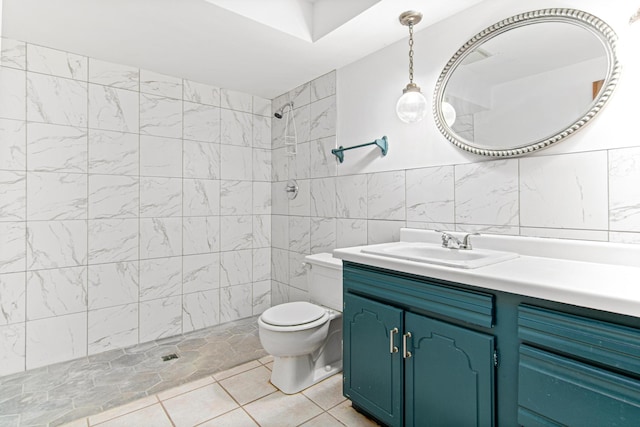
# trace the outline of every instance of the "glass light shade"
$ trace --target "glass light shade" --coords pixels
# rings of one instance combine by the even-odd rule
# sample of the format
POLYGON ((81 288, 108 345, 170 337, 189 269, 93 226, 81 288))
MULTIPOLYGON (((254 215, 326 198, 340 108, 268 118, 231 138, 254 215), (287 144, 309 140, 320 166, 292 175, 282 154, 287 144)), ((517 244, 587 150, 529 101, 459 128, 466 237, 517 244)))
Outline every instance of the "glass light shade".
POLYGON ((446 125, 450 127, 454 124, 457 116, 455 108, 449 103, 443 101, 441 107, 442 107, 442 111, 446 125))
POLYGON ((396 107, 396 112, 401 121, 407 123, 413 123, 422 120, 427 112, 427 102, 423 94, 419 90, 406 90, 404 94, 399 98, 396 107))

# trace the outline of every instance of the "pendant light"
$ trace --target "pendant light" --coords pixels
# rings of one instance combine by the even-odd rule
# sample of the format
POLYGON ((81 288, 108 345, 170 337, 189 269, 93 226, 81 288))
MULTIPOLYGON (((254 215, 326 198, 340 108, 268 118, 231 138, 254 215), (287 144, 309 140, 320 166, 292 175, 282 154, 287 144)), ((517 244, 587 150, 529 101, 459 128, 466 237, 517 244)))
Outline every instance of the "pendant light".
POLYGON ((413 26, 421 21, 422 17, 421 13, 413 11, 406 11, 399 16, 399 20, 402 25, 409 27, 409 82, 403 91, 403 95, 399 98, 396 107, 396 112, 399 118, 404 122, 409 123, 418 122, 426 115, 427 109, 427 102, 419 87, 413 81, 413 26))
POLYGON ((452 104, 448 103, 450 102, 443 101, 441 105, 442 111, 444 118, 446 124, 451 128, 455 122, 457 115, 456 111, 452 104))

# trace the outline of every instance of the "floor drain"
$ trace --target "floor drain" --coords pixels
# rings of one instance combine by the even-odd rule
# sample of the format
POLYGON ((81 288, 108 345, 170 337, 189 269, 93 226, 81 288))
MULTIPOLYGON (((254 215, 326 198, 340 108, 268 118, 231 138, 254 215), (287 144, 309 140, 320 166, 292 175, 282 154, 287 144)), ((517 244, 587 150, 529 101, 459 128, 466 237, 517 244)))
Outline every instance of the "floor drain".
POLYGON ((173 353, 171 354, 170 354, 162 356, 162 360, 164 361, 168 361, 173 359, 177 359, 178 357, 178 355, 174 353, 173 353))

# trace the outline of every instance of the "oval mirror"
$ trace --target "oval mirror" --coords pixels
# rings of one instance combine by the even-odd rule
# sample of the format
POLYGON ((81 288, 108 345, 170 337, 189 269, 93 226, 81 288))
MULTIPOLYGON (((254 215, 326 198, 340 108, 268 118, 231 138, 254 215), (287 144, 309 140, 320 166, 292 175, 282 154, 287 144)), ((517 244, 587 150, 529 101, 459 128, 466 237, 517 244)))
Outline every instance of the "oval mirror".
POLYGON ((505 157, 518 156, 550 146, 571 135, 589 122, 602 108, 609 98, 619 77, 620 69, 616 54, 616 35, 608 25, 593 15, 575 9, 545 9, 520 14, 501 21, 483 30, 463 45, 448 62, 437 81, 434 98, 434 114, 438 128, 446 138, 460 148, 481 155, 505 157))

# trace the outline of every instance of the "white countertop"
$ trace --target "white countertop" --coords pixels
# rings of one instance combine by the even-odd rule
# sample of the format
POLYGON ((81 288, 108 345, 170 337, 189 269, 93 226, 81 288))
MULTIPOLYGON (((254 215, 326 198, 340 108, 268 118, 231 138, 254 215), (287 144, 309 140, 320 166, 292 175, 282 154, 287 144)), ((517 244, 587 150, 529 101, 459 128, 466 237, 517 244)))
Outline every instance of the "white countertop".
MULTIPOLYGON (((362 246, 333 250, 334 257, 344 260, 366 265, 465 284, 486 289, 506 292, 616 313, 640 318, 640 245, 633 245, 510 236, 484 235, 472 237, 473 247, 517 252, 521 257, 474 269, 464 269, 393 258, 361 252, 362 246)), ((435 231, 402 229, 400 241, 421 241, 439 244, 441 233, 435 231)), ((460 233, 450 233, 460 237, 460 233)))

